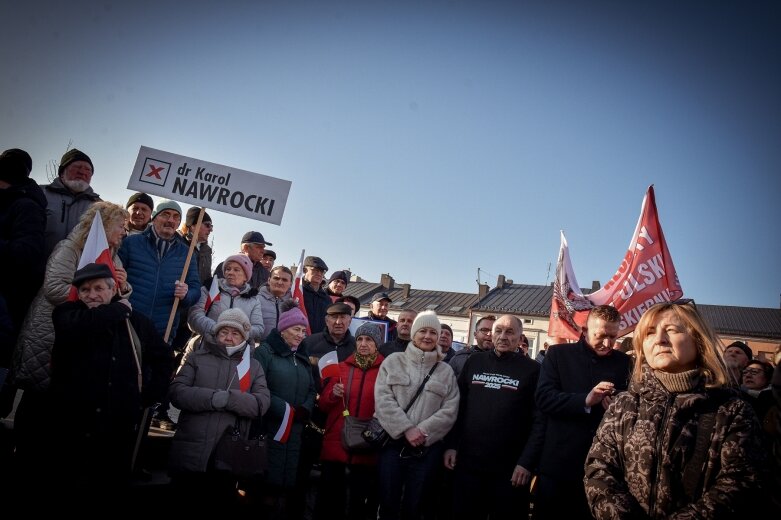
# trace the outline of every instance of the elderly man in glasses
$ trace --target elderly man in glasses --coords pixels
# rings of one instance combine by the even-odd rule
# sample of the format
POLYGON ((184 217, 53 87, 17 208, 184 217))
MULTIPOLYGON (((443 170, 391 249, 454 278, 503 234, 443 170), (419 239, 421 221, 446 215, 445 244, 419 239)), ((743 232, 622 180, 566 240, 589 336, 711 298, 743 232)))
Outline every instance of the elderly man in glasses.
POLYGON ((470 355, 477 352, 489 351, 493 349, 492 336, 492 328, 496 320, 496 316, 490 315, 482 317, 477 321, 474 332, 475 344, 470 347, 458 351, 452 358, 449 363, 457 378, 470 355))

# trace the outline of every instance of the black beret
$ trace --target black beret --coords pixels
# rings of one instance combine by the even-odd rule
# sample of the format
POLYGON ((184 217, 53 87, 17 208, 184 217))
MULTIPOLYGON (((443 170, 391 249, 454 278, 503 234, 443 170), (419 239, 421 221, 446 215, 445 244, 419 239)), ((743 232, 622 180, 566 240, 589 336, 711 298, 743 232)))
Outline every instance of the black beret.
POLYGON ((90 263, 75 272, 72 285, 78 287, 85 282, 91 280, 95 279, 114 278, 110 268, 105 264, 90 263))

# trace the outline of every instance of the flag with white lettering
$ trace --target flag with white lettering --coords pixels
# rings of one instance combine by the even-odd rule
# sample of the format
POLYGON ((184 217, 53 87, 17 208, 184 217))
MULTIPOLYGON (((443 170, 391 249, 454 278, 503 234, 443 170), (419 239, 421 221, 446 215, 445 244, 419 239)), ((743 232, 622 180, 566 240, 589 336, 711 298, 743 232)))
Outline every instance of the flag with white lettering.
POLYGON ((589 309, 594 305, 582 294, 574 273, 569 254, 568 244, 563 231, 560 231, 560 249, 557 262, 556 277, 554 282, 548 331, 548 336, 552 338, 560 338, 556 341, 567 339, 578 340, 589 309))
POLYGON ((654 304, 681 298, 683 293, 658 217, 653 185, 648 188, 642 204, 641 214, 627 252, 616 273, 600 290, 588 295, 588 299, 596 305, 608 304, 614 306, 621 315, 619 335, 627 334, 634 329, 643 313, 654 304))

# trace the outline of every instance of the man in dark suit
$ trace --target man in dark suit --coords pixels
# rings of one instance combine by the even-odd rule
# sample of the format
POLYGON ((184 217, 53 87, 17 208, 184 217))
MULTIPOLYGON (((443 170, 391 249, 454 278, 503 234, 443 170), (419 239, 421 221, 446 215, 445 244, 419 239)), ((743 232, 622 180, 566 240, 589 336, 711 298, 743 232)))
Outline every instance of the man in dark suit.
POLYGON ((585 497, 583 480, 585 459, 603 414, 617 392, 626 390, 631 369, 631 361, 627 355, 613 348, 619 331, 620 313, 612 306, 597 306, 591 310, 581 338, 577 343, 554 345, 548 349, 541 371, 536 397, 537 406, 544 415, 546 431, 538 472, 534 511, 536 519, 592 519, 585 497))

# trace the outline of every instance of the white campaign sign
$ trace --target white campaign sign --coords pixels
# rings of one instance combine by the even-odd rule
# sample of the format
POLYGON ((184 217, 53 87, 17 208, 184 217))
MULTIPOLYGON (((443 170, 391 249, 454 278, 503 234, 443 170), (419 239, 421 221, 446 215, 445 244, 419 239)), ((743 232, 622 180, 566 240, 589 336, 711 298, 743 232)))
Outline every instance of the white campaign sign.
POLYGON ((158 196, 270 223, 280 225, 292 182, 276 178, 142 146, 140 151, 127 188, 158 196))

